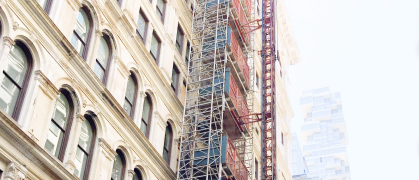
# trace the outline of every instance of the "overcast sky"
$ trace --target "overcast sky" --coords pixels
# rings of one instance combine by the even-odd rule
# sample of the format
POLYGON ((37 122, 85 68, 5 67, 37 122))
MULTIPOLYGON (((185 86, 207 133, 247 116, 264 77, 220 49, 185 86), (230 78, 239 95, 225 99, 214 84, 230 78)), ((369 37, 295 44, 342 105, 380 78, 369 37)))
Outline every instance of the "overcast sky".
POLYGON ((302 91, 322 86, 329 86, 332 91, 341 91, 343 111, 347 126, 349 142, 348 151, 352 180, 419 180, 419 0, 284 0, 286 4, 293 29, 302 58, 301 62, 290 67, 289 76, 291 83, 289 94, 295 115, 292 122, 292 131, 297 132, 301 141, 301 133, 300 128, 303 122, 299 101, 302 91))

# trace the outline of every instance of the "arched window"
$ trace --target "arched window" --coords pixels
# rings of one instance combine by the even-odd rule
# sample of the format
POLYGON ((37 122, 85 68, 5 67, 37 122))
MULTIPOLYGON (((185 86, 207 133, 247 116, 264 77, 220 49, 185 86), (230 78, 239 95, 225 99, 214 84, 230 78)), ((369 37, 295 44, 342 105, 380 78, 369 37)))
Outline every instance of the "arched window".
POLYGON ((3 74, 4 76, 1 84, 0 95, 0 107, 4 110, 16 120, 17 120, 21 109, 30 76, 32 69, 32 58, 31 54, 29 50, 23 43, 18 41, 11 49, 6 61, 6 65, 4 67, 3 74))
POLYGON ((49 128, 48 134, 47 136, 47 140, 44 147, 60 160, 63 161, 64 156, 72 123, 73 118, 74 106, 69 92, 65 90, 59 90, 62 92, 56 102, 54 111, 49 128))
POLYGON ((139 169, 135 168, 134 170, 135 176, 134 174, 133 180, 143 180, 141 171, 139 169))
POLYGON ((132 119, 134 116, 134 112, 136 99, 137 89, 137 81, 132 71, 131 74, 128 79, 126 92, 124 102, 123 108, 132 119))
POLYGON ((166 127, 164 140, 163 155, 164 160, 169 164, 170 164, 170 156, 172 141, 172 129, 170 124, 168 123, 167 127, 166 127))
POLYGON ((77 17, 77 21, 73 32, 73 36, 71 40, 71 44, 72 44, 80 55, 84 58, 86 58, 87 54, 88 43, 90 39, 91 30, 93 25, 89 11, 86 7, 82 7, 79 12, 77 17))
POLYGON ((140 129, 144 135, 148 138, 149 138, 150 125, 152 112, 152 103, 149 95, 147 94, 144 100, 143 110, 142 115, 142 119, 140 129))
POLYGON ((126 165, 126 160, 124 155, 121 150, 117 149, 116 151, 117 155, 116 154, 115 160, 113 166, 111 178, 111 180, 123 180, 124 178, 125 171, 126 165))
POLYGON ((110 44, 110 40, 109 36, 105 35, 100 38, 100 40, 99 47, 96 59, 94 70, 95 73, 104 84, 105 84, 107 79, 108 71, 110 65, 111 59, 112 48, 110 44))
POLYGON ((89 114, 85 114, 84 117, 86 120, 83 121, 82 124, 76 155, 75 163, 76 167, 74 170, 74 174, 82 180, 87 180, 89 175, 92 158, 96 135, 96 129, 94 123, 93 117, 89 114))

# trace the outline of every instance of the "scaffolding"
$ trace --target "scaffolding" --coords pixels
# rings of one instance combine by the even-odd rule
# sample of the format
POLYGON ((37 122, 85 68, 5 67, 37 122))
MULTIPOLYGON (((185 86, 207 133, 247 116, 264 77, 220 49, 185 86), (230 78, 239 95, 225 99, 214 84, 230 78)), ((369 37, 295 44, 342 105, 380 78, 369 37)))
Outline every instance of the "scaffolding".
POLYGON ((195 0, 192 21, 190 60, 188 64, 187 88, 183 119, 180 145, 179 162, 177 180, 213 180, 230 179, 251 180, 253 167, 253 125, 244 117, 249 117, 250 112, 254 111, 253 107, 254 93, 253 88, 254 84, 253 37, 249 32, 248 21, 252 22, 254 14, 253 9, 253 2, 249 0, 195 0))

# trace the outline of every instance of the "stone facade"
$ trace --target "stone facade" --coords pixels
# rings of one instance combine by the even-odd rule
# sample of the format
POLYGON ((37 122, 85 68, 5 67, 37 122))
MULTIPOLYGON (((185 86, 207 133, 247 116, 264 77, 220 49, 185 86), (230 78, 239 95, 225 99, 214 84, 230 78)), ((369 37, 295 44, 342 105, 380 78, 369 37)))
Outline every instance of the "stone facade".
MULTIPOLYGON (((90 152, 85 152, 90 158, 86 163, 90 165, 87 178, 91 180, 111 178, 115 159, 120 151, 124 157, 123 179, 132 179, 139 171, 143 179, 151 180, 156 179, 164 180, 176 178, 180 125, 182 119, 187 66, 185 62, 191 27, 191 0, 164 0, 163 16, 160 20, 156 12, 158 0, 0 0, 1 41, 0 54, 0 83, 9 77, 6 72, 10 52, 16 45, 25 47, 30 66, 24 79, 21 93, 18 96, 17 105, 12 114, 0 107, 0 161, 1 179, 11 180, 22 179, 40 180, 57 179, 87 179, 77 177, 75 173, 79 149, 85 122, 90 121, 94 133, 90 152), (71 113, 64 144, 57 157, 45 148, 53 116, 60 96, 64 92, 68 92, 67 98, 71 101, 71 113), (81 9, 87 12, 90 28, 82 54, 72 45, 76 26, 81 9), (96 65, 102 37, 107 37, 109 45, 109 61, 104 82, 97 76, 96 65), (136 81, 135 102, 131 103, 133 113, 128 114, 124 108, 126 98, 127 84, 129 77, 135 77, 136 81), (146 135, 141 132, 144 101, 149 98, 152 106, 146 135), (167 162, 163 157, 165 149, 165 134, 167 126, 171 127, 170 149, 167 162), (156 61, 150 53, 153 47, 153 37, 157 37, 160 44, 156 61), (145 17, 146 23, 143 38, 136 30, 140 28, 137 22, 140 16, 145 17), (179 27, 183 34, 182 42, 176 41, 179 27), (174 68, 178 71, 177 78, 174 83, 172 76, 174 68)), ((290 164, 290 150, 291 138, 289 127, 293 113, 286 93, 289 82, 287 75, 288 66, 299 62, 298 50, 295 44, 283 2, 279 0, 279 6, 283 11, 277 15, 280 47, 279 51, 281 71, 277 76, 278 94, 280 130, 286 140, 280 147, 279 160, 281 176, 288 180, 292 178, 286 166, 290 164)), ((261 75, 260 58, 256 53, 261 49, 260 30, 255 35, 255 67, 260 79, 261 75)), ((256 125, 259 133, 255 133, 255 157, 259 163, 258 171, 260 171, 260 125, 256 125)), ((260 112, 260 91, 256 90, 255 109, 260 112)))

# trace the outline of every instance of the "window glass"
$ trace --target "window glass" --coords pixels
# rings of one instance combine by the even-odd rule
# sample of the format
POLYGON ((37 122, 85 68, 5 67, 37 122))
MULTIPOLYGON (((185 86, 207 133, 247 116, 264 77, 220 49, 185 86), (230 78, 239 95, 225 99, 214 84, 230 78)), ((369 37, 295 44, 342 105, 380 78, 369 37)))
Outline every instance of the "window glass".
POLYGON ((76 167, 75 168, 73 173, 78 177, 82 180, 85 173, 87 159, 89 154, 88 154, 91 147, 91 143, 93 139, 93 131, 91 125, 88 120, 84 120, 82 124, 80 135, 78 143, 78 147, 76 153, 76 157, 74 162, 76 167))
POLYGON ((165 135, 164 144, 163 157, 168 164, 169 162, 169 158, 170 148, 172 136, 172 132, 170 127, 169 124, 166 128, 165 135))
POLYGON ((115 156, 115 160, 113 166, 111 178, 113 180, 120 180, 124 177, 122 177, 123 166, 123 162, 121 157, 118 152, 116 158, 115 156))
POLYGON ((100 40, 99 47, 97 55, 97 59, 95 65, 94 72, 102 82, 106 71, 109 57, 109 47, 107 42, 104 37, 101 37, 100 40))
POLYGON ((191 43, 187 42, 186 52, 185 57, 185 64, 188 65, 189 60, 190 48, 190 44, 191 43))
POLYGON ((140 13, 137 23, 138 29, 139 35, 140 33, 141 38, 144 38, 145 36, 146 24, 146 20, 142 14, 143 13, 140 13))
POLYGON ((157 39, 154 34, 153 34, 151 42, 150 52, 155 60, 157 60, 158 51, 159 47, 159 43, 157 39))
POLYGON ((129 102, 133 103, 134 99, 135 91, 136 86, 134 81, 132 77, 133 76, 129 76, 127 86, 126 95, 125 95, 129 102))
POLYGON ((137 169, 134 169, 135 176, 134 174, 133 180, 142 180, 142 176, 141 172, 137 169))
POLYGON ((136 86, 134 81, 132 77, 133 76, 129 76, 129 78, 127 84, 127 88, 125 96, 124 107, 123 107, 125 111, 126 111, 128 115, 131 115, 132 105, 133 107, 135 95, 135 90, 136 86))
POLYGON ((50 126, 47 137, 47 142, 46 140, 45 148, 57 157, 58 157, 60 148, 61 148, 61 144, 63 139, 64 133, 68 119, 70 111, 70 106, 68 101, 64 94, 61 93, 59 97, 56 102, 55 108, 52 121, 51 120, 50 126))
POLYGON ((83 41, 86 41, 88 36, 89 31, 90 23, 88 19, 88 17, 85 11, 81 9, 78 14, 77 20, 76 24, 75 29, 76 32, 83 41))
POLYGON ((177 69, 175 64, 173 64, 172 75, 172 87, 175 91, 177 89, 178 83, 178 79, 179 73, 177 69))
POLYGON ((23 82, 28 68, 28 61, 26 56, 23 50, 17 45, 16 45, 11 48, 9 55, 8 53, 7 64, 3 72, 5 76, 2 81, 0 92, 0 107, 4 110, 10 115, 12 115, 18 98, 20 92, 23 86, 23 82))
POLYGON ((93 134, 92 129, 90 123, 86 120, 84 121, 83 121, 81 129, 80 137, 78 142, 80 147, 87 152, 89 152, 91 145, 93 134))
POLYGON ((75 25, 75 28, 72 39, 71 38, 71 43, 79 53, 80 54, 82 55, 84 50, 89 32, 90 24, 88 17, 86 13, 83 9, 80 9, 79 13, 78 14, 77 21, 75 25))
POLYGON ((183 35, 179 27, 177 30, 176 42, 176 46, 179 52, 181 53, 182 49, 182 45, 183 35))
POLYGON ((142 117, 142 123, 140 129, 146 136, 147 131, 148 121, 149 121, 150 113, 151 106, 150 101, 148 97, 147 96, 144 100, 143 110, 142 117))
POLYGON ((157 0, 156 9, 157 16, 162 20, 163 12, 164 5, 164 1, 162 0, 157 0))

